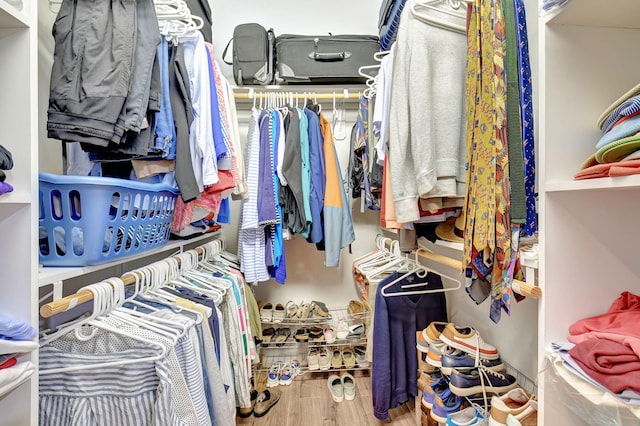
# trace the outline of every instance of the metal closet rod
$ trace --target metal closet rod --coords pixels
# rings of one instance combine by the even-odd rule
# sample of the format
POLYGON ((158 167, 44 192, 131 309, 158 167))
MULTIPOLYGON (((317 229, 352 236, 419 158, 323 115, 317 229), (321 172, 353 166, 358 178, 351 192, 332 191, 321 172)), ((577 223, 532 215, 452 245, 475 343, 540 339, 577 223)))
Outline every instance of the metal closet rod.
MULTIPOLYGON (((458 271, 462 271, 462 264, 461 260, 453 259, 453 258, 436 253, 428 251, 422 247, 417 253, 419 257, 454 269, 458 271)), ((517 279, 513 279, 512 284, 512 290, 517 293, 523 296, 539 299, 542 297, 542 290, 539 286, 533 285, 517 279)), ((390 242, 385 241, 385 246, 389 246, 390 242)))
MULTIPOLYGON (((81 290, 76 293, 69 295, 57 300, 44 304, 40 309, 40 315, 44 318, 49 318, 57 314, 65 312, 75 307, 93 300, 93 293, 87 290, 81 290)), ((120 278, 124 283, 126 285, 131 285, 135 283, 136 277, 131 271, 123 274, 120 278)), ((201 246, 194 249, 199 256, 205 254, 205 249, 201 246)), ((180 258, 176 256, 172 256, 179 262, 180 262, 180 258)))

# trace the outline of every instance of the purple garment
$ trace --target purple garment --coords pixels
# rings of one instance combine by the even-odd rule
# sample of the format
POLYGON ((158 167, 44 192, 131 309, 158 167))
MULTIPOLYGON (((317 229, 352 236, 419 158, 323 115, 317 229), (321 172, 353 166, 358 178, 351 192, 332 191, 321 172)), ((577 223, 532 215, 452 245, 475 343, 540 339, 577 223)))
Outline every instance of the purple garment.
MULTIPOLYGON (((273 165, 272 144, 270 138, 270 126, 272 126, 268 111, 262 111, 259 120, 260 137, 259 160, 259 167, 258 210, 258 225, 276 224, 279 220, 276 209, 276 195, 274 191, 273 178, 273 165)), ((266 252, 269 253, 269 245, 266 252)))
POLYGON ((320 243, 324 240, 322 213, 324 204, 325 186, 325 167, 323 146, 324 140, 321 132, 318 115, 305 107, 304 111, 308 119, 309 153, 311 173, 311 181, 310 204, 312 219, 310 233, 308 241, 312 243, 320 243))
MULTIPOLYGON (((381 291, 385 285, 391 283, 404 275, 395 272, 379 283, 375 302, 372 379, 372 391, 374 414, 377 418, 383 420, 388 418, 388 410, 399 406, 418 395, 417 382, 417 373, 416 332, 425 328, 433 321, 447 321, 446 300, 443 292, 406 296, 382 296, 381 291)), ((427 283, 423 289, 443 289, 441 277, 430 272, 423 278, 413 274, 399 280, 385 291, 387 294, 404 291, 400 287, 407 284, 427 283)), ((411 288, 411 291, 418 291, 424 287, 411 288)))
POLYGON ((6 182, 0 182, 0 195, 5 193, 12 192, 14 189, 12 185, 6 182))

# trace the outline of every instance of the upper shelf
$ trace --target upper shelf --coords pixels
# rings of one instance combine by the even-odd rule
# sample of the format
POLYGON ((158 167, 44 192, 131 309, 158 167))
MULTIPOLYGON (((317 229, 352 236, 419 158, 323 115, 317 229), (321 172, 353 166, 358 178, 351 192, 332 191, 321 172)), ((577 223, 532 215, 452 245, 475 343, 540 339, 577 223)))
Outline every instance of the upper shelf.
POLYGON ((108 268, 135 260, 172 250, 182 250, 184 246, 190 245, 196 243, 204 244, 209 240, 220 237, 220 231, 204 234, 190 239, 180 240, 171 240, 162 246, 151 250, 142 252, 132 256, 123 258, 116 261, 93 266, 75 267, 40 267, 38 279, 39 286, 43 286, 51 284, 57 281, 62 281, 108 268))
MULTIPOLYGON (((29 17, 22 12, 18 10, 13 6, 3 0, 0 0, 0 28, 26 28, 31 26, 29 17)), ((32 0, 23 0, 25 3, 32 0)), ((28 5, 22 6, 27 7, 28 5)))
POLYGON ((630 28, 640 28, 640 3, 636 0, 609 0, 605 2, 601 0, 572 0, 564 7, 543 17, 543 21, 547 23, 569 25, 605 27, 630 28))

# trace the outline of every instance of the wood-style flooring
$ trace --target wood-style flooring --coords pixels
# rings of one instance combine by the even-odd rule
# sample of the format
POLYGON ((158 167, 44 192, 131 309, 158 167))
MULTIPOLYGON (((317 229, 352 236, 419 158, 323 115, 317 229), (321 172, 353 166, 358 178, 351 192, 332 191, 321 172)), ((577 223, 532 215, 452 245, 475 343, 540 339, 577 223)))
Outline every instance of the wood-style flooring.
MULTIPOLYGON (((237 424, 242 425, 287 426, 355 426, 392 424, 399 426, 415 426, 420 424, 420 408, 416 415, 415 402, 411 400, 402 406, 389 411, 389 419, 382 421, 378 420, 373 414, 371 378, 368 372, 356 374, 356 398, 352 401, 334 402, 327 386, 328 373, 308 373, 294 379, 290 385, 270 388, 280 392, 280 399, 264 417, 237 418, 237 424)), ((264 384, 260 379, 255 389, 264 390, 264 384)))

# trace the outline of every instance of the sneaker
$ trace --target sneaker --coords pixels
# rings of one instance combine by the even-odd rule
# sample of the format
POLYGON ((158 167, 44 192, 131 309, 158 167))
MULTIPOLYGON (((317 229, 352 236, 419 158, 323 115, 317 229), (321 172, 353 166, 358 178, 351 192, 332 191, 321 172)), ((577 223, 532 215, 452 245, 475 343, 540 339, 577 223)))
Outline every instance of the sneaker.
POLYGON ((442 377, 429 385, 425 386, 423 391, 422 406, 430 410, 432 407, 435 396, 441 395, 445 392, 449 392, 449 382, 447 378, 442 377))
POLYGON ((342 402, 344 398, 344 391, 343 387, 342 380, 339 376, 335 375, 330 375, 327 381, 327 385, 330 391, 332 398, 335 402, 342 402))
POLYGON ((446 421, 446 426, 479 426, 484 418, 474 407, 468 407, 454 413, 448 413, 446 421))
POLYGON ((295 359, 291 361, 290 366, 292 378, 299 376, 304 374, 304 371, 302 369, 300 361, 299 361, 295 359))
POLYGON ((491 406, 489 424, 492 426, 505 426, 507 423, 507 417, 510 413, 516 421, 527 416, 538 410, 536 400, 532 400, 529 394, 521 388, 516 388, 501 396, 493 396, 491 399, 491 406))
POLYGON ((319 362, 319 356, 316 348, 309 348, 308 354, 307 355, 307 359, 308 369, 311 371, 318 370, 320 369, 319 362))
POLYGON ((424 329, 423 332, 417 334, 416 347, 420 352, 424 353, 428 352, 429 348, 429 341, 427 341, 424 335, 424 329))
POLYGON ((481 393, 505 393, 517 386, 516 378, 511 375, 497 372, 484 368, 482 366, 468 372, 461 372, 453 369, 450 379, 450 388, 453 393, 459 396, 468 396, 481 393))
POLYGON ((271 387, 275 387, 279 385, 280 381, 280 370, 283 364, 279 363, 280 364, 275 364, 271 365, 271 366, 268 373, 266 386, 270 388, 271 387))
POLYGON ((348 373, 344 373, 341 377, 344 396, 344 399, 349 400, 354 400, 356 392, 355 389, 355 377, 348 373))
POLYGON ((460 328, 455 327, 451 322, 445 328, 440 337, 441 340, 449 346, 466 352, 474 356, 478 353, 480 358, 491 359, 496 359, 500 357, 498 351, 495 347, 484 342, 478 332, 474 329, 470 327, 460 328))
MULTIPOLYGON (((452 369, 454 369, 465 372, 478 366, 475 358, 468 354, 459 352, 459 353, 444 354, 441 358, 441 372, 445 375, 451 375, 452 369)), ((493 360, 480 359, 478 360, 480 365, 490 370, 497 371, 501 371, 505 369, 505 367, 500 358, 493 360)))
POLYGON ((280 397, 280 393, 275 389, 270 390, 265 390, 257 397, 256 404, 254 410, 254 417, 261 417, 267 414, 268 411, 278 402, 280 397))
POLYGON ((426 355, 426 362, 430 365, 434 367, 440 368, 442 364, 441 363, 441 359, 443 355, 458 355, 462 353, 460 350, 450 347, 444 343, 429 343, 429 349, 426 355))
POLYGON ((282 385, 286 386, 291 384, 294 377, 291 368, 292 367, 288 364, 284 364, 280 370, 280 373, 279 384, 282 385))
POLYGON ((436 395, 430 413, 432 419, 440 423, 445 423, 447 419, 447 415, 458 412, 466 406, 466 402, 465 399, 450 392, 444 392, 441 396, 436 395))
POLYGON ((515 416, 512 414, 507 415, 506 426, 537 426, 538 422, 537 421, 537 401, 531 401, 531 406, 534 410, 525 416, 519 416, 515 416))
POLYGON ((449 323, 443 322, 434 321, 429 324, 422 332, 421 334, 424 339, 428 343, 440 343, 440 336, 443 331, 449 323))
POLYGON ((432 384, 436 381, 441 378, 441 375, 436 372, 437 371, 431 372, 421 371, 417 383, 417 385, 420 390, 424 391, 424 389, 432 384))
POLYGON ((319 349, 318 354, 318 359, 319 369, 322 370, 328 370, 331 366, 331 355, 328 350, 328 349, 324 347, 319 349))
POLYGON ((248 407, 239 407, 238 412, 239 417, 243 418, 247 418, 251 416, 253 414, 255 406, 256 401, 258 396, 258 392, 254 389, 252 389, 250 393, 250 404, 252 404, 248 407))

